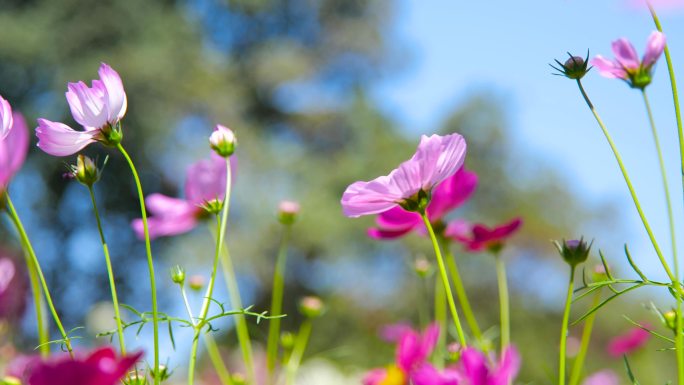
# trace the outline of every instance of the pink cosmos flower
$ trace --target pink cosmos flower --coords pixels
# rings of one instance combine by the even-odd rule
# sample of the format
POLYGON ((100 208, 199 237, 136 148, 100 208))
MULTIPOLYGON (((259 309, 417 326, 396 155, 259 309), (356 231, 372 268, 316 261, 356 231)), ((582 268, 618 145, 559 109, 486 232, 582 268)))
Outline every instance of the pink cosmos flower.
POLYGON ((462 380, 458 385, 507 385, 511 383, 516 376, 520 367, 521 359, 517 351, 514 347, 510 346, 505 349, 498 364, 492 365, 490 361, 484 354, 473 348, 467 348, 463 351, 458 372, 462 380))
POLYGON ((607 370, 602 370, 594 373, 587 377, 582 383, 582 385, 619 385, 619 379, 617 375, 611 370, 605 369, 607 370))
MULTIPOLYGON (((149 195, 145 201, 151 216, 148 220, 149 233, 151 238, 178 235, 192 230, 198 223, 202 217, 206 216, 206 211, 201 207, 209 202, 224 199, 226 184, 226 160, 212 152, 211 158, 199 161, 189 167, 186 174, 185 191, 185 199, 173 198, 157 193, 149 195)), ((132 227, 140 239, 144 239, 144 231, 141 219, 137 219, 132 222, 132 227)))
POLYGON ((474 252, 481 251, 486 249, 495 251, 500 248, 505 240, 519 230, 522 224, 522 218, 515 218, 509 222, 493 228, 489 228, 481 224, 470 225, 466 222, 459 220, 449 223, 445 231, 445 235, 463 244, 468 251, 474 252))
POLYGON ((460 134, 452 134, 444 136, 434 135, 429 137, 422 136, 416 152, 411 159, 402 163, 387 176, 382 176, 368 182, 359 181, 349 185, 342 197, 341 202, 344 214, 350 217, 382 213, 400 205, 417 210, 425 203, 423 198, 428 197, 433 188, 452 175, 461 168, 466 154, 466 142, 460 134))
POLYGON ((105 347, 94 351, 88 356, 78 356, 74 359, 64 355, 45 361, 38 359, 24 358, 19 373, 7 373, 18 378, 26 385, 119 385, 120 381, 135 364, 142 355, 142 353, 119 357, 111 347, 105 347))
POLYGON ((3 139, 0 139, 0 196, 7 187, 11 179, 21 167, 25 160, 28 149, 29 139, 28 129, 25 120, 21 114, 15 112, 11 117, 11 126, 3 139))
POLYGON ((98 72, 100 79, 93 80, 90 88, 82 80, 77 83, 69 83, 66 95, 74 120, 82 126, 85 131, 77 131, 65 124, 44 119, 38 119, 39 126, 35 129, 39 141, 37 146, 50 155, 59 156, 66 156, 76 153, 88 145, 97 141, 116 144, 121 138, 120 127, 116 127, 127 111, 127 98, 119 74, 108 65, 102 62, 98 72))
POLYGON ((634 47, 627 39, 623 38, 617 40, 612 43, 612 49, 615 56, 614 60, 607 59, 598 54, 591 62, 593 66, 597 67, 601 75, 608 78, 616 78, 624 80, 632 87, 644 89, 651 81, 651 70, 654 65, 663 52, 666 42, 665 35, 658 31, 653 31, 647 40, 646 52, 640 60, 634 47))
MULTIPOLYGON (((430 202, 426 209, 427 216, 433 223, 439 220, 450 211, 460 206, 472 195, 477 185, 478 178, 475 173, 462 168, 456 173, 434 188, 430 202)), ((420 215, 414 212, 409 212, 398 206, 380 214, 376 219, 377 228, 369 228, 368 235, 373 238, 380 239, 393 239, 404 235, 415 229, 424 229, 423 221, 420 215)))
POLYGON ((15 321, 21 318, 26 306, 26 297, 28 286, 26 278, 23 273, 12 259, 8 257, 0 257, 0 320, 4 320, 15 321))
POLYGON ((650 338, 650 333, 642 328, 634 327, 625 334, 613 338, 609 343, 607 349, 609 354, 614 357, 618 358, 626 354, 629 354, 642 347, 647 343, 650 338))
POLYGON ((13 125, 13 119, 12 110, 10 105, 8 101, 1 96, 0 97, 0 140, 3 140, 8 134, 13 125))

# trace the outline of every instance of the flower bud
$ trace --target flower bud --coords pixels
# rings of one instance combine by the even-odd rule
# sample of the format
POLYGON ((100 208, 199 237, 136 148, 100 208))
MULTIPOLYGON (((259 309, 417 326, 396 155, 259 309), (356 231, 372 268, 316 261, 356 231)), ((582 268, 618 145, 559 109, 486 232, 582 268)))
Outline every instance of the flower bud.
POLYGON ((662 315, 665 321, 665 326, 674 331, 676 330, 676 312, 672 310, 666 312, 662 315))
POLYGON ((184 284, 185 280, 185 271, 181 266, 177 265, 175 265, 175 266, 171 268, 170 273, 171 278, 173 282, 177 284, 182 286, 184 284))
POLYGON ((415 260, 414 265, 414 270, 419 276, 424 278, 425 277, 430 273, 432 267, 430 263, 427 259, 423 257, 420 257, 415 260))
POLYGON ((307 296, 302 298, 299 305, 299 312, 308 318, 316 318, 322 315, 325 311, 325 307, 323 301, 319 297, 313 296, 307 296))
POLYGON ((578 240, 571 240, 565 241, 561 244, 556 241, 555 244, 561 256, 570 266, 574 267, 581 263, 585 262, 588 257, 592 244, 587 244, 582 238, 578 240))
POLYGON ((217 124, 214 130, 210 136, 209 140, 211 148, 219 155, 225 158, 229 157, 234 153, 235 147, 237 143, 234 133, 228 128, 219 124, 217 124))
POLYGON ((294 201, 284 200, 279 203, 278 210, 278 218, 279 222, 285 225, 290 225, 294 223, 300 210, 300 204, 294 201))
POLYGON ((100 171, 97 167, 92 159, 84 155, 79 154, 77 158, 77 162, 75 166, 71 166, 72 170, 72 176, 77 180, 84 185, 91 187, 100 179, 100 171))
POLYGON ((160 364, 156 373, 155 372, 151 372, 152 377, 155 378, 157 372, 159 374, 160 382, 162 382, 168 379, 171 375, 172 374, 169 370, 167 366, 163 364, 160 364))
POLYGON ((205 201, 200 207, 207 213, 216 215, 220 213, 223 207, 223 200, 215 199, 213 199, 209 201, 205 201))
POLYGON ((233 373, 231 377, 232 383, 235 385, 246 385, 247 383, 245 376, 240 373, 233 373))
POLYGON ((126 377, 126 378, 123 382, 127 385, 146 385, 148 384, 146 376, 145 377, 144 372, 140 371, 131 371, 126 377))
POLYGON ((0 385, 21 385, 21 381, 17 378, 12 376, 6 376, 0 379, 0 385))
POLYGON ((608 280, 608 275, 605 266, 602 264, 597 264, 592 270, 592 281, 595 282, 600 282, 608 280))
POLYGON ((294 346, 295 341, 295 337, 293 333, 289 332, 283 332, 281 335, 280 339, 280 343, 283 348, 287 350, 292 349, 294 346))
POLYGON ((205 283, 205 278, 201 275, 193 275, 189 277, 188 282, 189 286, 192 290, 199 291, 204 287, 205 283))
POLYGON ((555 75, 561 75, 574 80, 578 80, 585 76, 591 68, 588 68, 588 64, 589 52, 587 52, 587 57, 583 58, 579 56, 574 56, 569 53, 568 52, 569 58, 563 63, 555 59, 554 60, 561 68, 551 65, 552 69, 553 68, 559 72, 559 73, 555 75))

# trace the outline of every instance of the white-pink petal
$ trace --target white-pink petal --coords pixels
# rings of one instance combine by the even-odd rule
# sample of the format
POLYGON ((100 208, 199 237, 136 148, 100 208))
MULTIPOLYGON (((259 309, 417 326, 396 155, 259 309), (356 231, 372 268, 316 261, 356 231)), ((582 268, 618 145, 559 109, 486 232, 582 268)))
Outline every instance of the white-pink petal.
POLYGON ((7 100, 0 96, 0 140, 4 139, 8 135, 13 123, 12 120, 13 119, 11 106, 7 100))
POLYGON ((101 63, 98 73, 106 91, 104 101, 106 105, 108 122, 113 124, 122 119, 126 112, 127 108, 127 98, 122 81, 118 73, 105 63, 101 63))
POLYGON ((645 51, 642 62, 642 66, 647 68, 652 66, 658 60, 662 53, 665 47, 666 43, 666 39, 664 34, 658 31, 653 31, 650 35, 647 41, 646 51, 645 51))
POLYGON ((13 125, 5 138, 0 140, 0 191, 6 187, 13 176, 21 167, 25 160, 28 149, 29 138, 28 137, 28 129, 25 121, 22 115, 15 112, 13 115, 13 125))
POLYGON ((96 142, 96 137, 100 134, 99 130, 83 131, 75 131, 70 127, 62 123, 50 121, 46 119, 38 119, 39 126, 36 129, 36 135, 39 140, 37 146, 50 155, 59 156, 67 156, 76 153, 91 143, 96 142))
POLYGON ((74 120, 87 129, 98 128, 104 127, 107 123, 107 112, 103 100, 105 90, 101 82, 93 81, 93 87, 89 88, 86 84, 82 82, 68 84, 68 90, 65 94, 74 120))
POLYGON ((625 70, 618 64, 598 54, 593 60, 592 58, 591 64, 598 69, 601 75, 607 78, 617 78, 626 80, 628 76, 625 70))
POLYGON ((626 69, 631 70, 637 70, 640 65, 640 61, 637 53, 633 45, 625 38, 620 38, 612 43, 612 48, 617 61, 620 65, 626 69))

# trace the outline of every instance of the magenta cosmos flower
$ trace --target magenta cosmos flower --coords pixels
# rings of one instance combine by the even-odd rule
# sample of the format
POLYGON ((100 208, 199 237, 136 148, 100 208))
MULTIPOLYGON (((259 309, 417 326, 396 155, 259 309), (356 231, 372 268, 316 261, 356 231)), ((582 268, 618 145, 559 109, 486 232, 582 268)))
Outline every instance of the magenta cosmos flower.
POLYGON ((491 364, 494 360, 490 361, 484 354, 473 348, 466 348, 462 354, 458 371, 460 379, 459 385, 507 385, 511 383, 516 376, 520 367, 521 359, 517 351, 514 347, 510 346, 505 349, 499 362, 495 364, 491 364))
MULTIPOLYGON (((478 178, 476 174, 463 168, 434 188, 430 202, 426 208, 426 213, 432 224, 438 221, 450 211, 460 206, 472 195, 477 185, 478 178)), ((369 228, 368 235, 373 238, 380 239, 393 239, 404 235, 415 229, 425 229, 421 216, 417 213, 407 211, 398 206, 380 214, 376 219, 377 228, 369 228)))
POLYGON ((344 193, 341 200, 344 214, 349 217, 358 217, 363 215, 378 214, 399 206, 411 211, 423 210, 428 202, 432 189, 460 169, 464 161, 466 153, 466 142, 460 134, 452 134, 444 136, 434 135, 429 137, 422 136, 416 152, 411 159, 402 163, 387 176, 382 176, 368 182, 360 181, 351 184, 344 193))
POLYGON ((10 109, 11 119, 10 118, 11 125, 4 138, 0 140, 0 196, 6 190, 11 179, 21 167, 25 160, 28 150, 29 138, 28 129, 25 120, 22 115, 16 112, 12 114, 10 109))
POLYGON ((617 40, 612 43, 612 49, 615 56, 615 60, 609 60, 598 54, 590 63, 597 68, 604 77, 621 79, 627 82, 631 87, 643 89, 651 82, 651 72, 652 68, 663 52, 666 42, 665 35, 658 31, 653 31, 649 37, 647 42, 646 51, 640 60, 634 47, 627 39, 623 38, 617 40))
POLYGON ((24 312, 26 305, 26 297, 28 286, 26 278, 21 270, 16 264, 14 260, 4 256, 0 258, 0 320, 7 320, 11 322, 19 320, 24 312))
POLYGON ((38 119, 39 126, 35 129, 39 141, 37 146, 50 155, 59 156, 66 156, 76 153, 91 143, 100 142, 110 145, 116 145, 121 141, 122 136, 119 122, 126 113, 127 105, 127 99, 119 73, 103 62, 98 71, 99 79, 93 80, 90 88, 82 80, 77 83, 69 83, 66 98, 70 107, 74 120, 83 127, 84 131, 77 131, 65 124, 44 119, 38 119))
POLYGON ((472 225, 464 221, 458 220, 450 222, 445 231, 445 235, 463 244, 468 251, 474 252, 486 250, 497 251, 503 246, 504 241, 518 231, 522 224, 522 219, 516 218, 509 222, 499 226, 492 228, 487 227, 481 224, 472 225))
POLYGON ((626 354, 632 353, 645 345, 650 338, 650 333, 642 328, 635 327, 633 328, 625 334, 613 338, 609 343, 607 349, 609 354, 614 357, 618 358, 626 354))
POLYGON ((142 355, 142 353, 119 357, 110 346, 93 351, 89 356, 77 356, 74 360, 65 355, 45 361, 39 359, 23 358, 22 364, 12 369, 17 373, 7 373, 21 380, 23 385, 119 385, 120 381, 135 364, 142 355))
MULTIPOLYGON (((226 160, 218 155, 212 153, 211 158, 198 161, 189 167, 186 174, 185 191, 185 199, 173 198, 158 193, 149 195, 145 201, 151 216, 148 220, 150 238, 178 235, 192 230, 207 213, 203 207, 210 202, 224 199, 226 184, 226 160)), ((138 218, 132 222, 132 227, 140 239, 144 239, 144 232, 142 220, 138 218)))

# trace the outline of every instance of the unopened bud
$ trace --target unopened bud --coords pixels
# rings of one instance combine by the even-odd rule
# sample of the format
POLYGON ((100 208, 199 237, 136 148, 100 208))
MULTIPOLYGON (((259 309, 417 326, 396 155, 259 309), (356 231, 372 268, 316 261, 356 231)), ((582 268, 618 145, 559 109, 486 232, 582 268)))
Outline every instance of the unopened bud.
POLYGON ((414 271, 421 277, 425 277, 430 273, 431 267, 432 267, 430 263, 427 259, 423 257, 420 257, 415 260, 414 265, 414 271))
POLYGON ((302 314, 308 318, 315 318, 320 316, 324 313, 325 309, 324 303, 319 297, 311 296, 307 296, 301 299, 299 306, 299 309, 302 314))
POLYGON ((84 185, 92 187, 100 178, 100 171, 97 167, 92 159, 84 155, 79 154, 77 158, 77 162, 75 166, 71 166, 72 170, 72 174, 75 179, 84 185))
POLYGON ((293 333, 291 332, 284 332, 281 334, 280 341, 281 345, 284 349, 288 350, 293 348, 294 346, 295 341, 295 337, 293 333))
POLYGON ((17 378, 12 376, 6 376, 0 379, 0 385, 21 385, 21 381, 17 378))
POLYGON ((665 326, 674 331, 676 330, 676 312, 672 310, 666 312, 662 315, 665 321, 665 326))
POLYGON ((280 223, 287 225, 293 224, 295 221, 300 210, 300 204, 297 202, 286 200, 281 201, 278 207, 278 219, 280 223))
POLYGON ((570 265, 574 267, 581 263, 585 262, 588 257, 592 244, 587 244, 582 238, 578 240, 573 240, 563 241, 562 244, 556 241, 555 244, 562 258, 570 265))
POLYGON ((563 63, 557 60, 555 60, 559 67, 551 65, 551 67, 560 72, 557 74, 564 76, 570 79, 576 80, 580 79, 585 76, 590 69, 588 65, 589 52, 587 52, 587 57, 583 58, 579 56, 574 56, 569 53, 568 52, 569 58, 563 63))
POLYGON ((245 376, 240 373, 236 373, 232 374, 231 378, 234 385, 246 385, 247 383, 245 376))
POLYGON ((148 384, 147 379, 143 372, 141 371, 133 371, 129 373, 124 381, 125 385, 146 385, 148 384))
POLYGON ((159 364, 157 372, 151 372, 152 378, 156 378, 157 373, 159 376, 160 382, 162 382, 168 379, 171 375, 171 371, 169 371, 167 366, 163 364, 159 364))
POLYGON ((447 346, 447 352, 449 361, 454 361, 452 362, 458 361, 462 352, 462 346, 458 343, 455 342, 448 345, 447 346))
POLYGON ((608 280, 608 274, 604 265, 602 264, 598 264, 593 268, 592 273, 592 278, 593 282, 599 282, 608 280))
POLYGON ((223 205, 223 200, 215 199, 213 199, 209 201, 206 201, 200 206, 206 213, 211 214, 218 214, 221 212, 223 205))
POLYGON ((170 273, 172 281, 177 284, 182 286, 184 284, 185 280, 185 271, 181 266, 177 265, 176 264, 173 268, 172 266, 170 273))
POLYGON ((204 287, 205 283, 205 278, 201 275, 193 275, 188 278, 188 282, 189 286, 192 290, 198 291, 202 289, 204 287))
POLYGON ((217 124, 214 130, 210 136, 209 140, 211 148, 219 155, 226 158, 232 155, 234 152, 237 142, 233 131, 226 127, 219 124, 217 124))

